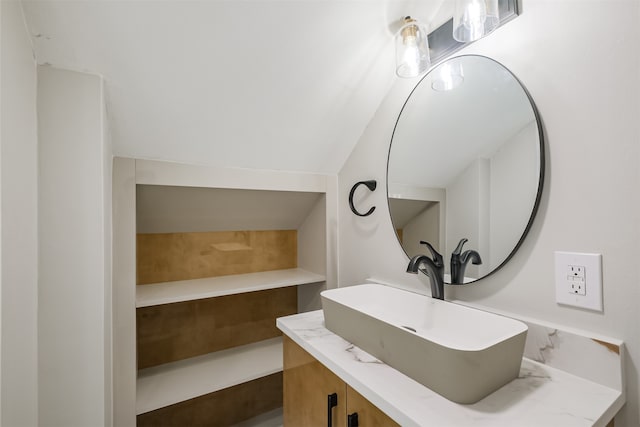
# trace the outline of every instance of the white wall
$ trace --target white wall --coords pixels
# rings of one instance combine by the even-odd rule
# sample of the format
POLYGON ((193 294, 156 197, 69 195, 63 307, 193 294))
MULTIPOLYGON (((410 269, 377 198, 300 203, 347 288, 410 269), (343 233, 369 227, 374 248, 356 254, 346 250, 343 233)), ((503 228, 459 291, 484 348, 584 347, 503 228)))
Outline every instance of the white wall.
MULTIPOLYGON (((437 251, 442 252, 441 238, 440 233, 440 202, 430 204, 430 205, 409 221, 406 224, 402 229, 402 245, 406 253, 410 256, 424 253, 428 250, 425 246, 420 244, 420 241, 426 241, 432 244, 437 251)), ((393 202, 394 198, 389 201, 393 202)))
POLYGON ((100 95, 102 138, 102 174, 103 192, 102 196, 103 204, 103 212, 102 229, 104 241, 104 340, 104 402, 105 426, 115 425, 113 406, 113 342, 112 329, 113 325, 112 312, 113 303, 112 298, 112 287, 113 281, 112 274, 113 260, 112 249, 113 243, 112 228, 113 170, 113 145, 108 116, 105 102, 104 83, 101 78, 100 95))
POLYGON ((136 331, 134 326, 136 321, 135 296, 136 269, 135 265, 136 253, 136 189, 135 180, 136 174, 135 159, 113 158, 113 197, 112 201, 113 233, 112 247, 113 275, 112 288, 113 338, 112 342, 113 356, 113 426, 134 426, 136 417, 136 386, 137 364, 135 359, 136 349, 136 331))
POLYGON ((109 303, 110 237, 109 213, 111 209, 109 188, 111 155, 103 124, 102 77, 46 67, 38 67, 39 191, 38 203, 39 221, 39 304, 38 333, 39 367, 39 406, 40 424, 48 426, 100 426, 108 424, 111 410, 110 381, 110 310, 109 303))
POLYGON ((2 319, 1 370, 2 386, 0 390, 2 413, 0 424, 7 426, 33 426, 38 424, 37 306, 37 190, 36 67, 20 6, 17 1, 1 1, 0 5, 1 25, 1 96, 0 177, 1 187, 1 252, 2 278, 1 307, 2 319))
MULTIPOLYGON (((326 195, 322 195, 316 202, 313 208, 304 219, 297 230, 298 240, 298 250, 297 267, 320 274, 326 274, 328 262, 327 243, 327 210, 326 195)), ((321 284, 298 286, 298 311, 301 312, 316 310, 321 308, 320 292, 327 288, 327 281, 321 284)), ((331 282, 329 279, 329 284, 331 287, 331 282)))
MULTIPOLYGON (((446 192, 447 196, 446 238, 446 246, 443 252, 446 261, 463 237, 469 240, 466 244, 465 249, 472 249, 478 251, 484 259, 488 261, 490 252, 488 235, 489 231, 489 185, 490 165, 488 159, 476 159, 452 182, 447 187, 446 192)), ((468 263, 465 272, 465 276, 475 278, 487 273, 483 272, 488 262, 478 266, 468 263)))
POLYGON ((489 209, 490 251, 484 265, 491 265, 496 266, 502 263, 507 255, 512 251, 515 243, 514 237, 519 236, 527 224, 536 198, 539 178, 539 162, 531 160, 539 157, 539 152, 536 146, 530 142, 536 140, 538 132, 535 122, 531 122, 499 148, 490 158, 490 198, 489 209))
MULTIPOLYGON (((637 23, 640 18, 640 3, 636 0, 605 1, 525 0, 523 14, 464 52, 490 56, 512 70, 531 92, 543 119, 547 138, 548 158, 545 188, 539 212, 528 237, 519 251, 504 269, 476 284, 447 290, 447 299, 455 298, 486 307, 623 339, 627 346, 626 372, 628 387, 627 404, 617 419, 616 426, 638 426, 638 366, 640 362, 640 288, 635 266, 640 248, 640 167, 640 35, 637 23), (604 314, 560 306, 555 303, 552 253, 557 250, 603 253, 604 314)), ((366 202, 379 207, 371 217, 359 218, 350 213, 346 200, 351 185, 358 180, 375 179, 384 183, 388 148, 394 124, 403 102, 416 80, 398 82, 380 107, 339 175, 340 222, 339 226, 340 286, 354 284, 373 277, 429 294, 427 279, 404 273, 408 261, 396 241, 388 215, 383 185, 366 202)))
POLYGON ((36 68, 19 1, 0 1, 1 24, 0 117, 0 171, 1 237, 0 241, 1 285, 1 351, 0 424, 4 426, 38 426, 37 399, 37 151, 36 94, 36 68))

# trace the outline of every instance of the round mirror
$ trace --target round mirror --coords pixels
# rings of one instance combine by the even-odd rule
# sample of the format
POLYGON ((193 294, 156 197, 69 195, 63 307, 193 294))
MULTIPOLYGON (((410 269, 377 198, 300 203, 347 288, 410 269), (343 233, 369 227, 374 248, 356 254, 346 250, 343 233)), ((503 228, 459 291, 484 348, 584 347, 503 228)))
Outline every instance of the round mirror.
POLYGON ((387 190, 390 214, 400 244, 409 257, 421 254, 432 256, 429 248, 420 242, 427 242, 444 257, 446 283, 460 284, 472 282, 491 274, 507 262, 522 242, 535 216, 542 190, 544 170, 544 144, 541 124, 533 101, 524 87, 512 73, 498 62, 482 56, 468 55, 449 59, 433 69, 418 83, 403 106, 393 133, 388 162, 387 190))

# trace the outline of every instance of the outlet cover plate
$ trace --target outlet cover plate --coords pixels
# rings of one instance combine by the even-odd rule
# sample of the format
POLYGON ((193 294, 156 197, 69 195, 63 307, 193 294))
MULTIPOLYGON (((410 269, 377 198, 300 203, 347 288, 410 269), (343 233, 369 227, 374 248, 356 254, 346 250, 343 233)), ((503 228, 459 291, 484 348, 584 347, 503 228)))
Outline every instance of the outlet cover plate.
POLYGON ((602 255, 594 253, 579 253, 555 251, 555 258, 556 303, 560 304, 575 306, 601 312, 603 311, 602 285, 602 255), (584 279, 583 284, 584 288, 583 292, 577 293, 571 291, 572 287, 572 283, 568 271, 571 266, 579 266, 584 268, 582 274, 584 279))

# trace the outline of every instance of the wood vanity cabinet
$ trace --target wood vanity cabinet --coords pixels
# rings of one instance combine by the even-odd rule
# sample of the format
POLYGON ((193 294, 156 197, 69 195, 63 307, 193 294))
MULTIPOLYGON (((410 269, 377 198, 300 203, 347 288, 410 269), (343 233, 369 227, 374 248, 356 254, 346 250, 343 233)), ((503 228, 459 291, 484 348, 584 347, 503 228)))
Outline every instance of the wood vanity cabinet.
POLYGON ((284 335, 283 342, 284 371, 283 376, 284 400, 284 427, 304 426, 355 427, 377 427, 400 426, 390 418, 323 365, 289 338, 284 335), (357 413, 357 423, 352 415, 357 413))

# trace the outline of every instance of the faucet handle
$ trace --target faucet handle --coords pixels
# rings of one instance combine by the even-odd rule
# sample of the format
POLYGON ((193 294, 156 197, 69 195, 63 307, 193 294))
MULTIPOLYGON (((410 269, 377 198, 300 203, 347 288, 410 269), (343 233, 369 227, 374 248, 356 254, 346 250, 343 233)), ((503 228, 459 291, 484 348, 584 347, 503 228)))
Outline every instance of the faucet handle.
POLYGON ((452 253, 452 255, 460 255, 462 250, 463 245, 469 240, 466 238, 462 238, 452 253))
POLYGON ((439 268, 444 266, 444 260, 442 255, 436 251, 430 243, 426 241, 420 241, 420 244, 423 244, 427 246, 432 255, 433 260, 437 267, 439 268))

